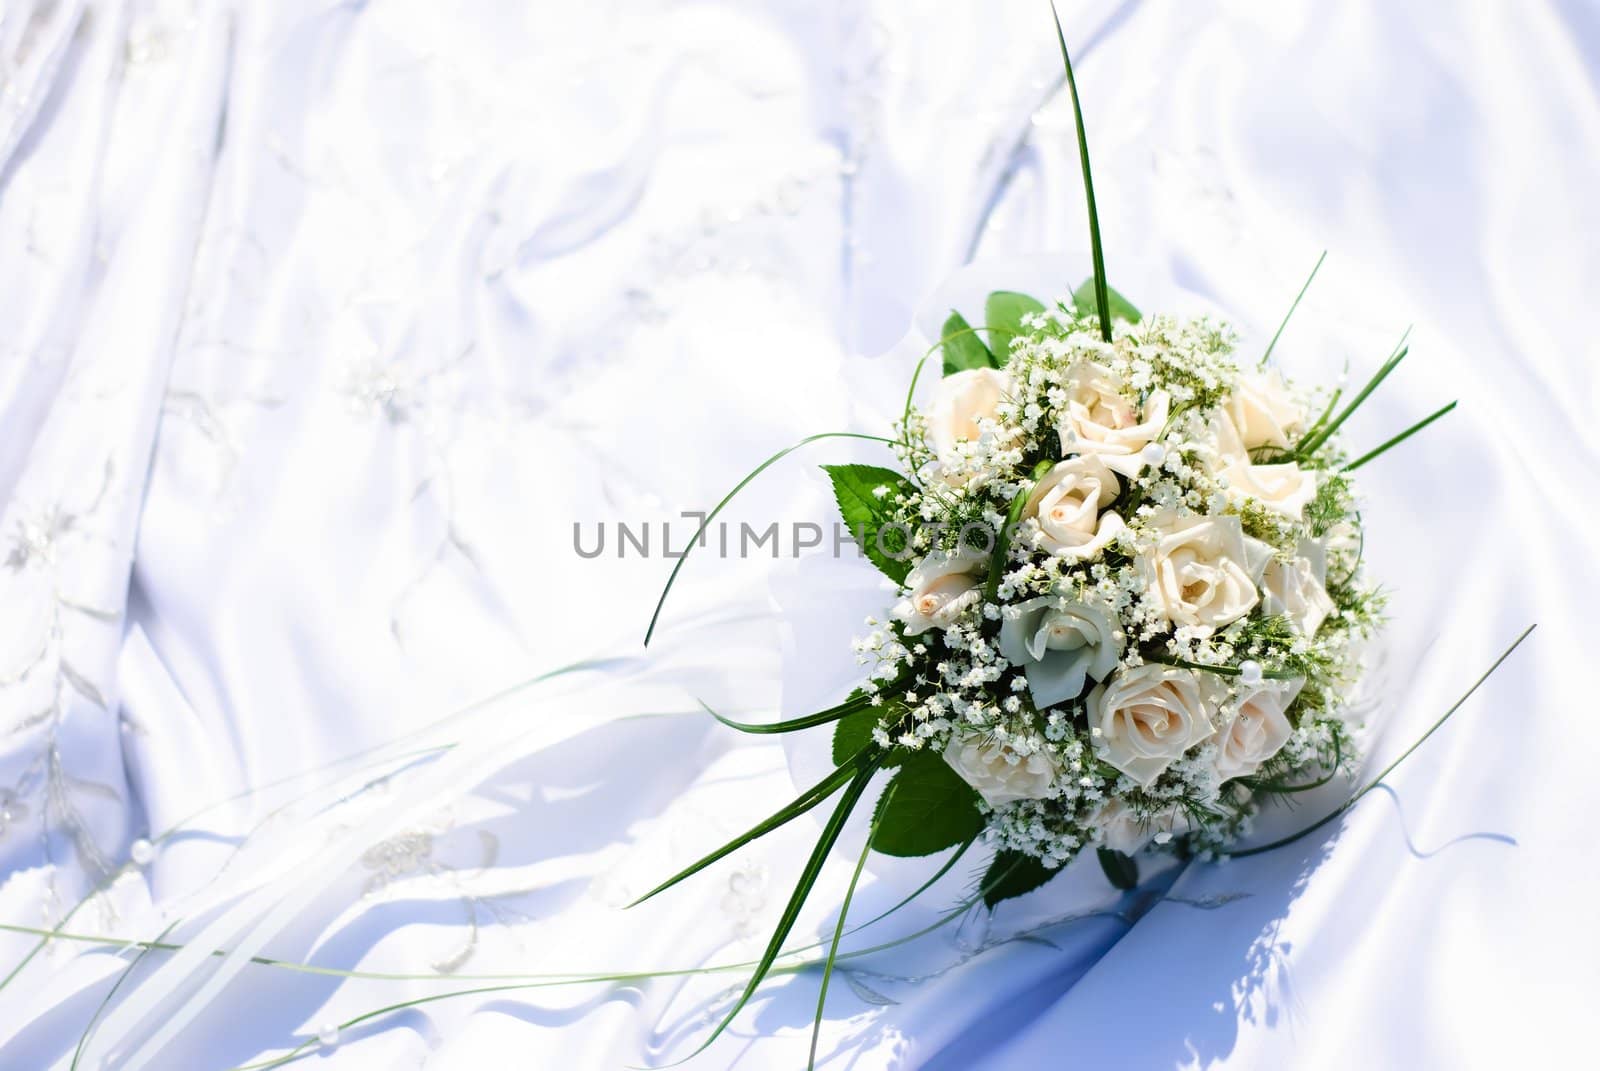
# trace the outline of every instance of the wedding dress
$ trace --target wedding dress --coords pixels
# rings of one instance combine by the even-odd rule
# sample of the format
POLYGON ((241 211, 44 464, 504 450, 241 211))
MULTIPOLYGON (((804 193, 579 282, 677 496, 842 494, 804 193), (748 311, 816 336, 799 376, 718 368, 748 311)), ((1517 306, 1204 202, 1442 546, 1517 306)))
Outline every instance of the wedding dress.
MULTIPOLYGON (((336 1068, 652 1067, 693 1053, 760 949, 817 828, 804 818, 644 906, 627 902, 793 797, 791 758, 777 742, 720 728, 700 705, 754 717, 852 673, 850 632, 884 594, 859 561, 794 562, 792 524, 830 520, 817 463, 873 450, 819 443, 773 467, 735 505, 730 524, 780 522, 780 552, 690 557, 648 652, 638 641, 692 519, 771 453, 819 430, 881 431, 903 400, 916 340, 966 287, 1068 288, 1087 274, 1076 147, 1044 4, 444 5, 423 2, 6 0, 0 10, 0 1018, 0 1068, 235 1068, 299 1053, 336 1068), (620 541, 618 525, 651 533, 651 554, 620 541)), ((1412 321, 1411 360, 1351 423, 1352 443, 1377 443, 1453 397, 1459 411, 1363 472, 1370 573, 1390 586, 1392 626, 1378 649, 1369 771, 1397 758, 1528 623, 1541 629, 1448 724, 1341 823, 1279 852, 1229 863, 1147 864, 1140 890, 1119 894, 1090 862, 994 914, 948 913, 981 860, 963 861, 917 902, 845 938, 843 960, 821 1022, 819 1064, 848 1068, 1109 1066, 1492 1066, 1562 1060, 1600 985, 1589 916, 1600 878, 1587 838, 1600 725, 1586 708, 1588 605, 1600 587, 1592 525, 1599 348, 1583 320, 1599 273, 1600 20, 1585 3, 1515 5, 1062 6, 1083 92, 1113 284, 1148 309, 1224 312, 1258 351, 1322 247, 1330 259, 1275 353, 1292 375, 1364 378, 1412 321)), ((803 1067, 820 972, 780 973, 692 1067, 803 1067)), ((852 923, 887 911, 941 861, 877 871, 855 899, 852 923)), ((850 866, 841 857, 816 887, 793 944, 830 935, 850 866)), ((1291 829, 1335 806, 1346 782, 1281 819, 1291 829)))

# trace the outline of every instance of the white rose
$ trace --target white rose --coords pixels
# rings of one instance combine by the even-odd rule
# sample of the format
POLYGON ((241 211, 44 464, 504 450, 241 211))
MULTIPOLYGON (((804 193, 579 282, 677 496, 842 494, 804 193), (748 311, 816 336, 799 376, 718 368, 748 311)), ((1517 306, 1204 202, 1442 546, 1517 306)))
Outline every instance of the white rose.
POLYGON ((981 421, 994 419, 997 406, 1011 391, 1010 377, 1003 370, 980 368, 957 372, 940 380, 923 412, 927 438, 935 453, 942 459, 949 459, 957 443, 977 440, 982 432, 981 421))
POLYGON ((1045 798, 1051 794, 1059 772, 1052 758, 1041 750, 1025 755, 985 733, 972 733, 965 735, 953 735, 943 755, 946 762, 992 806, 998 807, 1017 800, 1045 798))
POLYGON ((1139 406, 1128 397, 1124 383, 1108 369, 1093 362, 1081 361, 1067 371, 1067 401, 1059 428, 1064 451, 1096 455, 1109 468, 1123 476, 1136 476, 1146 465, 1141 453, 1145 446, 1159 438, 1168 418, 1170 399, 1165 391, 1153 390, 1144 403, 1142 415, 1139 406))
POLYGON ((1230 416, 1225 412, 1218 414, 1214 429, 1217 440, 1218 458, 1215 471, 1227 481, 1227 493, 1233 500, 1252 499, 1269 508, 1295 519, 1302 517, 1305 506, 1316 496, 1317 486, 1315 474, 1292 462, 1257 464, 1251 461, 1244 440, 1230 416))
POLYGON ((1207 709, 1207 689, 1193 670, 1150 663, 1120 672, 1090 693, 1087 711, 1091 730, 1099 730, 1094 749, 1101 759, 1148 788, 1171 763, 1215 733, 1207 709))
POLYGON ((1237 515, 1210 517, 1195 515, 1182 518, 1170 513, 1154 518, 1157 529, 1163 532, 1152 552, 1141 560, 1150 595, 1162 615, 1176 624, 1213 629, 1243 617, 1260 602, 1256 586, 1273 552, 1269 545, 1245 535, 1237 515))
POLYGON ((1287 615, 1303 635, 1312 637, 1335 607, 1325 588, 1326 556, 1324 547, 1316 541, 1306 540, 1299 547, 1300 556, 1288 562, 1274 559, 1266 568, 1262 580, 1263 610, 1270 615, 1287 615))
POLYGON ((1103 682, 1115 667, 1124 644, 1115 617, 1098 607, 1042 595, 1009 609, 1001 625, 998 644, 1001 654, 1013 664, 1024 668, 1034 705, 1042 710, 1083 693, 1087 676, 1103 682))
POLYGON ((1221 731, 1216 760, 1216 767, 1221 779, 1226 780, 1251 774, 1280 750, 1293 731, 1285 712, 1303 686, 1303 679, 1296 678, 1288 681, 1265 679, 1254 685, 1240 685, 1231 717, 1221 731))
POLYGON ((1290 433, 1305 423, 1306 411, 1288 390, 1279 372, 1275 369, 1269 372, 1244 374, 1239 377, 1235 389, 1222 405, 1237 430, 1246 450, 1268 445, 1286 450, 1291 446, 1290 433))
POLYGON ((1079 559, 1091 557, 1105 547, 1125 526, 1116 513, 1101 514, 1100 510, 1115 498, 1121 488, 1116 477, 1095 455, 1083 455, 1059 462, 1037 482, 1020 516, 1037 522, 1042 547, 1061 557, 1079 559))
POLYGON ((891 610, 891 616, 904 623, 907 635, 916 635, 935 627, 946 628, 955 621, 962 611, 979 597, 978 580, 974 574, 989 557, 964 543, 954 552, 935 551, 926 556, 906 577, 907 595, 891 610))

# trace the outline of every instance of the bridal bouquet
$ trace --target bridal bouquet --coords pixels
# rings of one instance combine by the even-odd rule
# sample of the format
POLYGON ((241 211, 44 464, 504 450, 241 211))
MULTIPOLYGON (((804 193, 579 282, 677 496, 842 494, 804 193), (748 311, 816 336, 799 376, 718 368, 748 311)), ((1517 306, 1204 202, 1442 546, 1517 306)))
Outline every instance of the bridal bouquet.
MULTIPOLYGON (((1382 623, 1383 596, 1361 576, 1363 534, 1352 472, 1449 411, 1453 404, 1354 458, 1340 440, 1341 427, 1406 355, 1404 340, 1354 396, 1290 384, 1269 360, 1241 357, 1231 328, 1215 320, 1146 316, 1107 285, 1081 114, 1064 41, 1061 49, 1076 117, 1095 271, 1092 280, 1048 303, 1004 289, 988 294, 980 328, 953 311, 935 348, 944 374, 922 405, 914 402, 921 364, 889 445, 898 466, 826 465, 840 511, 865 556, 897 586, 900 597, 853 642, 864 669, 859 687, 830 709, 768 725, 721 721, 748 733, 831 731, 833 770, 788 806, 653 890, 648 897, 838 795, 766 952, 724 1028, 770 968, 847 819, 882 772, 866 850, 905 858, 957 849, 944 869, 978 840, 994 849, 973 901, 989 907, 1042 886, 1079 854, 1092 852, 1116 887, 1135 887, 1141 850, 1224 857, 1264 805, 1327 782, 1357 759, 1346 700, 1359 675, 1358 643, 1382 623)), ((831 968, 850 899, 847 895, 826 965, 831 968)))

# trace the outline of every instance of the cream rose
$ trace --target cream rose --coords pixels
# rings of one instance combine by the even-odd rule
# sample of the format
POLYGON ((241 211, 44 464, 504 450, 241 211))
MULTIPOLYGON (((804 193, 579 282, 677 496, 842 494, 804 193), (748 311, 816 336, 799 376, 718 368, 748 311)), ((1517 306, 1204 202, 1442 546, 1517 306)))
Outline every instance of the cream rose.
POLYGON ((1287 562, 1275 559, 1266 568, 1262 580, 1263 611, 1270 615, 1286 615, 1304 636, 1313 636, 1335 607, 1325 588, 1326 554, 1322 544, 1306 539, 1299 547, 1299 556, 1287 562))
POLYGON ((1224 403, 1223 408, 1238 432, 1246 450, 1268 445, 1287 450, 1291 444, 1289 435, 1305 423, 1306 411, 1289 392, 1279 372, 1275 369, 1267 372, 1240 375, 1234 390, 1224 403))
POLYGON ((1095 455, 1109 468, 1125 477, 1137 476, 1146 463, 1140 452, 1159 437, 1168 419, 1170 399, 1166 391, 1152 391, 1143 404, 1142 413, 1119 378, 1106 367, 1083 360, 1067 371, 1067 399, 1059 430, 1064 451, 1095 455))
POLYGON ((1076 559, 1091 557, 1102 549, 1124 528, 1123 522, 1116 513, 1100 513, 1119 493, 1120 486, 1116 477, 1096 455, 1083 455, 1057 463, 1036 484, 1021 513, 1022 520, 1032 519, 1038 525, 1040 546, 1058 556, 1076 559))
POLYGON ((1091 692, 1086 708, 1092 732, 1097 730, 1095 749, 1100 758, 1145 787, 1149 787, 1171 763, 1215 733, 1207 709, 1207 689, 1195 671, 1151 663, 1120 672, 1091 692))
POLYGON ((1218 460, 1213 470, 1227 481, 1227 493, 1233 500, 1252 499, 1271 509, 1298 520, 1303 515, 1304 507, 1316 496, 1317 486, 1315 474, 1292 462, 1257 464, 1250 459, 1245 441, 1228 413, 1219 413, 1214 428, 1217 444, 1218 460))
POLYGON ((1251 774, 1281 749, 1293 730, 1285 713, 1303 685, 1303 680, 1265 680, 1253 685, 1240 685, 1229 717, 1220 733, 1215 766, 1221 779, 1226 780, 1251 774))
POLYGON ((950 458, 957 443, 977 440, 982 432, 981 422, 994 418, 997 405, 1011 390, 1011 378, 1002 370, 981 368, 957 372, 940 380, 923 412, 927 438, 935 453, 942 459, 950 458))
POLYGON ((943 755, 946 762, 992 806, 998 807, 1017 800, 1045 798, 1052 793, 1059 771, 1049 755, 1039 750, 1025 755, 1008 745, 983 732, 963 735, 953 735, 943 755))
POLYGON ((1257 585, 1272 554, 1272 547, 1245 535, 1239 518, 1231 515, 1178 517, 1170 513, 1155 519, 1156 528, 1163 532, 1154 548, 1141 560, 1150 595, 1162 615, 1175 624, 1214 629, 1242 617, 1259 603, 1257 585))
POLYGON ((907 635, 916 635, 935 627, 945 628, 952 624, 964 609, 979 597, 978 582, 975 573, 989 557, 964 543, 954 552, 935 551, 926 556, 906 577, 907 595, 891 610, 891 616, 904 623, 907 635))
POLYGON ((1008 611, 1001 625, 998 644, 1001 654, 1013 664, 1024 668, 1033 702, 1041 710, 1076 697, 1083 693, 1088 676, 1102 682, 1114 669, 1123 648, 1123 636, 1113 615, 1098 607, 1044 596, 1025 601, 1008 611))

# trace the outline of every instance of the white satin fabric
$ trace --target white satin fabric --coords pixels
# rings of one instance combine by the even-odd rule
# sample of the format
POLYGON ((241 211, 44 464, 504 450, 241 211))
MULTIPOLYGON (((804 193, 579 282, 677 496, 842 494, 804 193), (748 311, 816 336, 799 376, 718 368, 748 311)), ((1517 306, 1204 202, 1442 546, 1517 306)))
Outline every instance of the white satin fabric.
MULTIPOLYGON (((660 555, 576 554, 572 526, 663 521, 707 506, 770 452, 818 430, 883 432, 902 399, 920 333, 988 287, 1060 289, 1085 275, 1082 187, 1044 4, 497 4, 3 0, 0 45, 0 924, 0 1068, 230 1068, 272 1059, 309 1040, 319 1067, 620 1067, 658 1064, 693 1053, 744 973, 528 986, 530 975, 658 971, 737 963, 758 954, 819 827, 808 816, 643 907, 621 905, 793 796, 784 745, 717 727, 698 702, 756 719, 851 679, 850 629, 884 594, 861 562, 690 559, 648 654, 637 643, 671 563, 660 555), (772 578, 790 606, 787 641, 765 593, 772 578), (166 942, 144 953, 77 937, 166 942), (443 999, 327 1029, 430 994, 443 999)), ((1600 229, 1600 15, 1572 3, 1062 5, 1086 107, 1112 283, 1146 309, 1224 311, 1258 353, 1322 247, 1330 259, 1275 352, 1290 375, 1363 380, 1410 321, 1412 356, 1348 426, 1352 445, 1374 444, 1454 397, 1460 410, 1363 472, 1368 565, 1392 592, 1368 770, 1381 769, 1427 728, 1529 622, 1542 627, 1442 730, 1344 820, 1287 849, 1223 865, 1146 863, 1142 889, 1118 896, 1089 861, 1027 898, 840 964, 827 1002, 818 1062, 852 1068, 1507 1066, 1570 1063, 1600 983, 1591 829, 1600 734, 1590 693, 1598 347, 1588 322, 1600 229)), ((694 1067, 803 1067, 820 972, 777 975, 694 1067)), ((875 456, 871 444, 833 440, 773 466, 729 513, 733 524, 830 520, 816 461, 875 456)), ((968 890, 977 852, 916 904, 843 941, 857 951, 926 929, 968 890)), ((790 944, 829 937, 860 839, 853 829, 823 876, 790 944)), ((874 865, 849 914, 865 922, 934 869, 874 865)), ((1274 824, 1290 830, 1338 802, 1331 790, 1274 824)))

